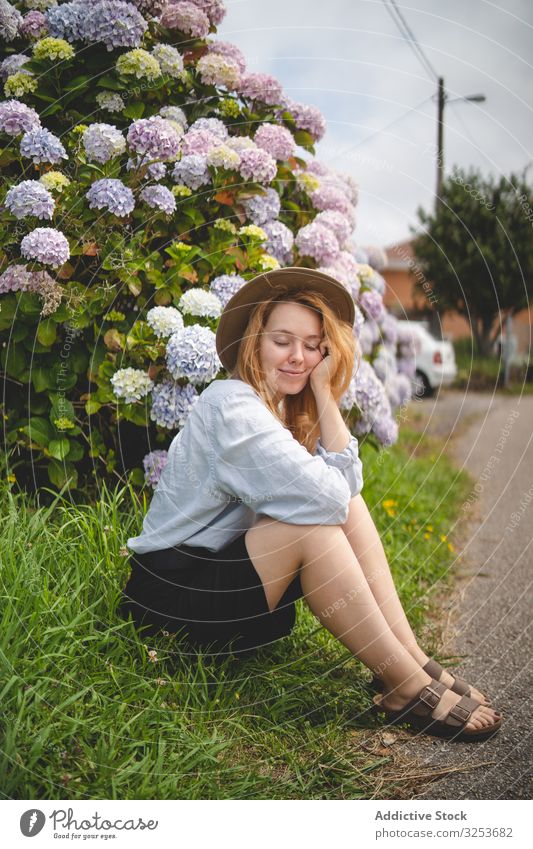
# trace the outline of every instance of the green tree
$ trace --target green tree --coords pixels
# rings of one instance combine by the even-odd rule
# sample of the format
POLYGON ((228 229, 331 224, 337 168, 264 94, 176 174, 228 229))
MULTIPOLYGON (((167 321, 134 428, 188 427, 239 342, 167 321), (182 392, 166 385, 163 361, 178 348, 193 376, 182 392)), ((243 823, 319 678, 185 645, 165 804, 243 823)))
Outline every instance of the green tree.
POLYGON ((495 320, 517 312, 528 306, 532 290, 533 266, 533 191, 526 178, 526 172, 497 179, 483 176, 478 170, 455 169, 444 182, 440 202, 435 213, 429 213, 420 208, 417 214, 425 231, 416 230, 413 247, 417 263, 426 280, 419 274, 415 289, 421 291, 429 279, 436 298, 436 308, 439 312, 456 311, 469 321, 479 354, 490 355, 492 345, 500 331, 500 321, 495 320))

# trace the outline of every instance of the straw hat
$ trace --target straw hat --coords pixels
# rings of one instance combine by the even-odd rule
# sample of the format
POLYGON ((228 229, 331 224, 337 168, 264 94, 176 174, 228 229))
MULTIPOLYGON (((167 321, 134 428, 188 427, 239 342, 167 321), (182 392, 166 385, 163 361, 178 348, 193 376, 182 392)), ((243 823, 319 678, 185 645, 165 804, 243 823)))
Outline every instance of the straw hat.
POLYGON ((288 267, 280 269, 264 272, 246 283, 239 290, 227 303, 220 317, 216 335, 216 347, 219 358, 227 371, 232 371, 236 363, 239 344, 245 332, 251 311, 259 303, 283 293, 301 290, 320 293, 325 296, 329 307, 334 311, 340 320, 348 322, 352 327, 355 317, 354 301, 351 294, 343 285, 332 277, 316 270, 296 267, 288 267))

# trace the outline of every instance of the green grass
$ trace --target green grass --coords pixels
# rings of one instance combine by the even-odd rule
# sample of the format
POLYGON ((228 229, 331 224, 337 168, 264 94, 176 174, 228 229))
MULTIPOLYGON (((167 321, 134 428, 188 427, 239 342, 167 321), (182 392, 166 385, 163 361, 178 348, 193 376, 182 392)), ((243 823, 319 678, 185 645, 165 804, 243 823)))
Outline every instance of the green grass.
POLYGON ((476 353, 475 344, 471 338, 461 338, 453 342, 454 346, 457 369, 457 376, 453 384, 454 388, 483 391, 493 391, 497 389, 505 394, 531 394, 533 390, 533 384, 526 382, 527 364, 512 366, 510 373, 510 381, 509 386, 504 388, 502 385, 504 373, 504 360, 498 356, 484 357, 476 353))
MULTIPOLYGON (((227 658, 218 665, 204 655, 186 655, 172 639, 144 640, 114 613, 119 593, 127 578, 127 561, 119 552, 127 537, 139 529, 143 512, 128 490, 110 492, 104 488, 99 503, 85 508, 62 501, 36 509, 27 498, 4 489, 0 495, 4 517, 0 557, 1 628, 0 647, 0 691, 3 731, 0 762, 1 787, 5 798, 70 799, 393 798, 410 794, 400 759, 380 742, 379 723, 370 712, 369 672, 317 622, 301 600, 294 634, 244 661, 227 658), (147 650, 157 650, 157 662, 151 662, 147 650)), ((447 581, 453 554, 440 536, 449 533, 468 485, 438 453, 438 447, 405 430, 399 445, 379 455, 365 446, 365 497, 381 532, 408 616, 430 650, 437 649, 429 622, 431 592, 447 581)))

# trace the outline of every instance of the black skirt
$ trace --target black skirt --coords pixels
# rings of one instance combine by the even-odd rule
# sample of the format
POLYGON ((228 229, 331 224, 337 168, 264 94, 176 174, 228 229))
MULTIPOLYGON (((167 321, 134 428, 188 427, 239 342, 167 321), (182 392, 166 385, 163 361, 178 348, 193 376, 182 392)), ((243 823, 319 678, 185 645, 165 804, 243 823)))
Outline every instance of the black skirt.
POLYGON ((303 596, 299 574, 293 580, 275 609, 270 612, 261 580, 248 554, 244 533, 217 553, 205 548, 182 545, 144 554, 134 554, 130 556, 131 575, 122 595, 120 610, 125 619, 131 614, 137 628, 143 628, 142 634, 152 636, 162 632, 176 634, 191 646, 220 653, 249 652, 289 634, 295 623, 295 600, 303 596))

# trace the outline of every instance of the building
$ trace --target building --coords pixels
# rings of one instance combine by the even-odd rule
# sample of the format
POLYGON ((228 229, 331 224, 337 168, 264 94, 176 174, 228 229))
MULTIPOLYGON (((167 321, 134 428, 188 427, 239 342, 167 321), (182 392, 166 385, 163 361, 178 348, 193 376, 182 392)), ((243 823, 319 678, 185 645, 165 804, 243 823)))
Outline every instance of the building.
MULTIPOLYGON (((380 271, 387 283, 384 298, 385 305, 396 317, 405 319, 430 318, 430 311, 436 299, 432 286, 416 263, 413 252, 411 239, 385 248, 386 264, 380 271), (415 289, 415 285, 418 281, 423 289, 415 289)), ((518 356, 531 355, 533 307, 518 312, 513 318, 513 328, 517 343, 518 356)), ((454 341, 472 335, 470 325, 463 316, 455 312, 446 312, 444 316, 436 317, 437 328, 433 322, 434 331, 438 332, 438 328, 442 325, 442 335, 454 341)))

